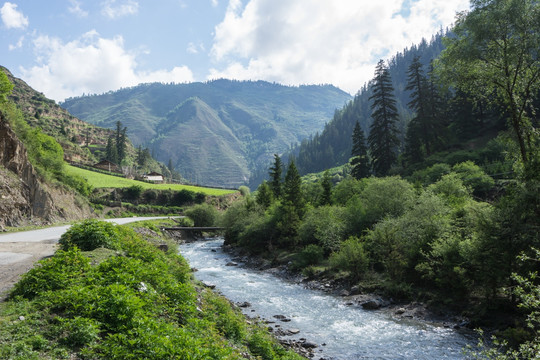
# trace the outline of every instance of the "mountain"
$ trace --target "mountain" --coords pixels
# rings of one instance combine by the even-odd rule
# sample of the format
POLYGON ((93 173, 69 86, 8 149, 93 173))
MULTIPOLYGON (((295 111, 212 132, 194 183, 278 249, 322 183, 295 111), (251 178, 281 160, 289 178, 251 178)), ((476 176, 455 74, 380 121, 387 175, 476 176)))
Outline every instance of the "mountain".
POLYGON ((92 162, 97 159, 87 149, 89 144, 95 147, 104 147, 107 142, 107 138, 113 133, 108 129, 99 127, 86 123, 75 117, 67 111, 55 103, 55 101, 47 98, 41 93, 36 91, 22 80, 13 76, 9 70, 0 66, 0 70, 7 74, 9 81, 14 85, 12 93, 9 97, 21 110, 24 116, 24 120, 31 126, 41 128, 46 134, 55 138, 58 143, 62 146, 66 160, 81 162, 92 162))
POLYGON ((85 96, 67 99, 61 105, 71 113, 87 122, 112 129, 118 120, 128 128, 128 135, 135 145, 148 146, 156 158, 165 163, 170 163, 185 178, 196 183, 215 186, 237 187, 247 182, 253 169, 259 164, 266 163, 274 153, 282 153, 311 134, 322 129, 324 125, 332 116, 335 110, 351 99, 350 95, 332 85, 287 86, 261 81, 237 81, 220 79, 203 83, 175 84, 145 84, 100 95, 85 96))
MULTIPOLYGON (((46 134, 54 138, 61 146, 64 152, 64 159, 71 162, 83 163, 87 165, 91 165, 105 158, 107 140, 116 133, 112 130, 91 124, 79 119, 60 106, 53 100, 47 98, 41 93, 32 88, 22 80, 13 76, 9 70, 0 65, 0 70, 6 74, 10 82, 14 85, 12 93, 8 97, 22 112, 25 122, 32 127, 38 127, 46 134)), ((126 142, 127 159, 125 163, 125 168, 132 168, 136 166, 139 172, 146 172, 157 171, 169 177, 170 173, 164 164, 159 163, 153 159, 147 159, 143 167, 136 163, 137 151, 129 139, 126 142)))

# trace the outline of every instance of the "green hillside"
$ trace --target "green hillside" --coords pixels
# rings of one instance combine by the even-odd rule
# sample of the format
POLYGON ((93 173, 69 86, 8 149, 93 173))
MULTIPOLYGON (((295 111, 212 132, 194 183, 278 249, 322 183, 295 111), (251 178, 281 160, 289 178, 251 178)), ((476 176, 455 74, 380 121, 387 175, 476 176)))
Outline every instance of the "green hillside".
POLYGON ((209 188, 179 184, 157 184, 133 180, 122 177, 109 175, 79 168, 67 165, 65 170, 68 174, 81 176, 86 179, 93 188, 127 188, 136 185, 140 186, 144 189, 167 190, 171 190, 175 191, 186 190, 202 193, 209 195, 218 196, 233 193, 236 191, 230 190, 209 188))
POLYGON ((284 153, 293 144, 300 142, 311 134, 322 129, 332 116, 336 108, 340 108, 351 99, 350 95, 330 85, 290 87, 261 81, 240 81, 217 80, 205 83, 175 84, 147 84, 104 94, 67 99, 62 106, 76 116, 93 124, 113 129, 116 122, 121 121, 128 129, 128 135, 135 145, 148 146, 158 160, 167 163, 171 162, 183 177, 195 183, 216 186, 237 187, 247 182, 257 164, 266 163, 274 153, 284 153))

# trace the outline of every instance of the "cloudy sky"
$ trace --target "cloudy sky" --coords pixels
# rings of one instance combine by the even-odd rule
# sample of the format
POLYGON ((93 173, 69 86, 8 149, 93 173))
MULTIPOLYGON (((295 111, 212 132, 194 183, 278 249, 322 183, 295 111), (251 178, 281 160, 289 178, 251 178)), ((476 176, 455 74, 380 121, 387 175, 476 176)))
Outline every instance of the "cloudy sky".
POLYGON ((456 12, 468 9, 469 0, 45 0, 0 0, 0 64, 50 98, 60 101, 67 97, 104 92, 145 82, 190 82, 221 78, 264 80, 293 85, 304 84, 333 84, 354 95, 373 75, 374 67, 379 59, 386 58, 448 26, 453 22, 456 12))

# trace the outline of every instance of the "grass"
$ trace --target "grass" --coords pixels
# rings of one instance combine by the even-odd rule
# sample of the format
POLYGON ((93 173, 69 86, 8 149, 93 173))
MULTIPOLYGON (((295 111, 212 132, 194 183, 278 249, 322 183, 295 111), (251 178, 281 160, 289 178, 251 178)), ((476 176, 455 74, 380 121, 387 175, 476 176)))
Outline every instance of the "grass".
POLYGON ((176 184, 155 184, 108 175, 83 169, 65 164, 65 170, 68 174, 79 175, 86 179, 93 188, 126 188, 135 185, 139 185, 144 189, 169 190, 179 191, 184 189, 209 195, 217 196, 230 194, 236 192, 236 190, 230 190, 210 188, 200 187, 188 185, 176 184))

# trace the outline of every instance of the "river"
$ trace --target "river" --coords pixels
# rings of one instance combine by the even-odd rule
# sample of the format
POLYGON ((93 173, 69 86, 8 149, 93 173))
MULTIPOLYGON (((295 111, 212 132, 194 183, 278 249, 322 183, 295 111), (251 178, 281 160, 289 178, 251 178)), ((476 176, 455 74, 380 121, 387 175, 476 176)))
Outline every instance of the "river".
POLYGON ((198 270, 195 274, 196 278, 206 283, 214 284, 221 293, 233 302, 249 302, 252 306, 243 310, 248 315, 275 321, 271 326, 279 325, 282 329, 299 329, 300 333, 289 337, 293 339, 304 338, 319 345, 315 351, 317 358, 334 359, 464 359, 463 347, 474 342, 472 338, 455 330, 410 319, 395 319, 390 312, 380 311, 369 311, 356 307, 346 306, 343 299, 319 291, 307 289, 298 284, 288 282, 271 274, 238 266, 225 266, 231 261, 231 256, 221 250, 222 240, 212 240, 181 244, 180 253, 198 270), (283 315, 292 320, 285 323, 273 318, 274 315, 283 315))

